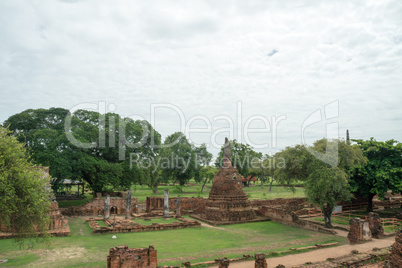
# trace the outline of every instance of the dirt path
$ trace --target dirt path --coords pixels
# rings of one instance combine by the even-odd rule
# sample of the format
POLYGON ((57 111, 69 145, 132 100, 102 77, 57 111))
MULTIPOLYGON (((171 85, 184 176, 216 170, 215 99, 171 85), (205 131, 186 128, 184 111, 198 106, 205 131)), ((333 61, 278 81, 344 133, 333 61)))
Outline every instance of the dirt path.
POLYGON ((348 232, 346 231, 336 229, 335 231, 336 231, 338 236, 347 237, 348 236, 348 232))
POLYGON ((201 221, 199 221, 201 224, 201 226, 214 229, 225 230, 224 228, 220 227, 213 226, 208 224, 201 221))
MULTIPOLYGON (((348 255, 350 255, 352 250, 357 250, 360 252, 366 252, 371 250, 375 247, 380 248, 385 248, 390 246, 395 242, 395 237, 390 237, 382 239, 374 239, 371 241, 363 244, 353 245, 346 245, 340 246, 333 248, 327 248, 315 250, 309 252, 279 257, 271 258, 267 259, 268 267, 275 267, 280 264, 284 265, 285 267, 289 267, 301 265, 305 264, 307 262, 319 262, 324 261, 328 258, 336 258, 348 255)), ((238 262, 230 263, 229 268, 249 268, 254 267, 254 260, 252 261, 238 262)))

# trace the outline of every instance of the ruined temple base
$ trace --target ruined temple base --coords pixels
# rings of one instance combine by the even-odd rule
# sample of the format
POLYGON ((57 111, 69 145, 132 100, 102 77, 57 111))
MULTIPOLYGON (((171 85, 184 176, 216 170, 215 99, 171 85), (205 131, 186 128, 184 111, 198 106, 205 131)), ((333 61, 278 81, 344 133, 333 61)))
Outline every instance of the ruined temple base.
POLYGON ((238 221, 214 221, 206 219, 206 216, 202 214, 190 214, 189 216, 193 218, 204 222, 214 226, 221 225, 228 225, 244 223, 261 222, 270 221, 270 219, 269 217, 257 216, 253 219, 238 221))
MULTIPOLYGON (((47 233, 52 235, 53 236, 57 237, 70 236, 71 234, 71 232, 68 224, 68 220, 64 218, 63 222, 63 226, 59 228, 47 231, 47 233)), ((7 239, 16 237, 15 233, 9 232, 0 232, 0 239, 7 239)))

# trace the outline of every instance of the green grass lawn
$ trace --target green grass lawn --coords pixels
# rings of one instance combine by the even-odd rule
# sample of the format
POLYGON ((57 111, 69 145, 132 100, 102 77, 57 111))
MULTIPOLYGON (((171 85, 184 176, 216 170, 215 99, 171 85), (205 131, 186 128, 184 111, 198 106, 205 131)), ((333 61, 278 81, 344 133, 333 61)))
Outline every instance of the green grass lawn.
POLYGON ((257 252, 268 253, 272 251, 279 251, 322 243, 336 242, 345 243, 346 238, 309 231, 272 222, 251 223, 225 226, 220 226, 216 228, 201 227, 195 228, 136 233, 116 233, 117 239, 112 239, 112 234, 94 235, 82 216, 77 218, 70 218, 70 226, 72 234, 70 237, 55 237, 49 246, 43 245, 37 245, 33 250, 20 250, 10 239, 0 240, 0 259, 9 259, 8 263, 0 265, 0 267, 28 266, 39 267, 105 267, 108 250, 112 247, 120 245, 127 245, 131 248, 146 247, 153 244, 158 252, 158 265, 178 265, 185 261, 197 262, 209 260, 225 256, 229 258, 240 257, 244 254, 253 254, 257 252))

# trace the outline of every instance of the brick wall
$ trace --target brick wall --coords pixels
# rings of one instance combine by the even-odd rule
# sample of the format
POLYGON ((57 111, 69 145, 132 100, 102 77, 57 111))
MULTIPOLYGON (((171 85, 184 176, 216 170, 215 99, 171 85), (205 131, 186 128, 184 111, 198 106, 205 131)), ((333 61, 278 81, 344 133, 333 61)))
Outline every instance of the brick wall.
MULTIPOLYGON (((186 197, 182 197, 180 198, 181 204, 180 206, 182 214, 188 214, 189 212, 200 213, 204 212, 205 208, 205 204, 207 199, 201 198, 186 197)), ((147 197, 146 202, 146 212, 150 213, 151 212, 156 210, 159 211, 163 211, 164 202, 164 198, 162 197, 147 197)), ((175 197, 171 197, 173 198, 169 198, 169 209, 171 210, 175 210, 176 208, 176 202, 177 198, 175 197)))
MULTIPOLYGON (((104 214, 104 206, 105 198, 95 198, 94 200, 88 203, 75 207, 61 208, 60 210, 63 215, 74 216, 95 216, 104 214)), ((126 199, 118 197, 110 197, 110 208, 115 207, 117 208, 117 215, 125 215, 126 211, 126 199)), ((137 209, 138 199, 136 198, 131 198, 131 209, 130 213, 136 213, 137 209)))
MULTIPOLYGON (((49 214, 50 220, 47 233, 51 234, 54 236, 68 236, 71 234, 70 229, 68 224, 68 220, 64 218, 64 217, 60 212, 57 201, 52 201, 51 203, 50 210, 49 214)), ((5 233, 0 233, 0 239, 8 238, 12 238, 16 236, 15 232, 14 234, 15 229, 11 228, 6 228, 5 224, 0 224, 0 232, 4 232, 5 233)))
POLYGON ((393 245, 390 253, 390 261, 391 267, 402 267, 402 231, 398 231, 396 237, 395 236, 395 241, 393 245))
POLYGON ((355 244, 370 240, 371 240, 371 232, 369 226, 369 222, 367 221, 362 220, 358 218, 354 218, 350 220, 350 230, 348 236, 348 238, 350 242, 350 244, 355 244))
POLYGON ((263 200, 253 200, 252 199, 251 204, 253 207, 266 206, 273 206, 295 204, 302 204, 306 202, 308 200, 305 198, 293 198, 287 199, 277 198, 279 199, 263 200))
POLYGON ((142 248, 132 249, 125 245, 126 246, 119 246, 109 249, 109 255, 107 258, 107 268, 127 268, 131 267, 142 268, 157 268, 157 252, 152 245, 147 248, 142 248))
POLYGON ((257 215, 265 216, 276 222, 284 224, 298 227, 310 230, 326 233, 332 234, 336 234, 336 232, 332 230, 327 229, 317 224, 312 223, 312 222, 300 219, 299 218, 296 213, 291 210, 286 209, 286 206, 282 207, 280 206, 276 207, 266 206, 260 206, 256 212, 257 215))

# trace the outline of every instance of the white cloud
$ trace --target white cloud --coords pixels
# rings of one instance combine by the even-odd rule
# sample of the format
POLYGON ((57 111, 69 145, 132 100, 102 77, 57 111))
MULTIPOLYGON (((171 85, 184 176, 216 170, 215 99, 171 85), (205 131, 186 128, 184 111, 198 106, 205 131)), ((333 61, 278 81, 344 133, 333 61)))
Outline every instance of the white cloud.
MULTIPOLYGON (((402 139, 401 109, 402 61, 402 3, 398 1, 340 1, 331 3, 319 1, 182 1, 175 2, 157 1, 94 1, 35 1, 31 4, 21 1, 0 2, 0 38, 0 122, 28 108, 71 107, 79 103, 103 101, 116 104, 118 113, 126 116, 136 114, 149 117, 151 103, 171 103, 181 108, 187 118, 197 114, 206 116, 212 120, 214 116, 225 114, 235 119, 237 101, 242 101, 244 121, 252 115, 261 114, 271 120, 271 116, 287 115, 287 119, 278 125, 278 148, 268 148, 266 152, 301 142, 301 124, 312 112, 335 100, 339 100, 339 133, 343 136, 346 129, 350 129, 352 138, 402 139)), ((157 130, 165 136, 179 130, 173 113, 160 114, 157 130)), ((312 138, 322 138, 325 125, 317 125, 312 138)), ((202 134, 198 139, 208 141, 208 135, 202 134)), ((214 130, 219 126, 218 122, 213 122, 214 130)), ((256 135, 260 144, 264 137, 256 135)))

